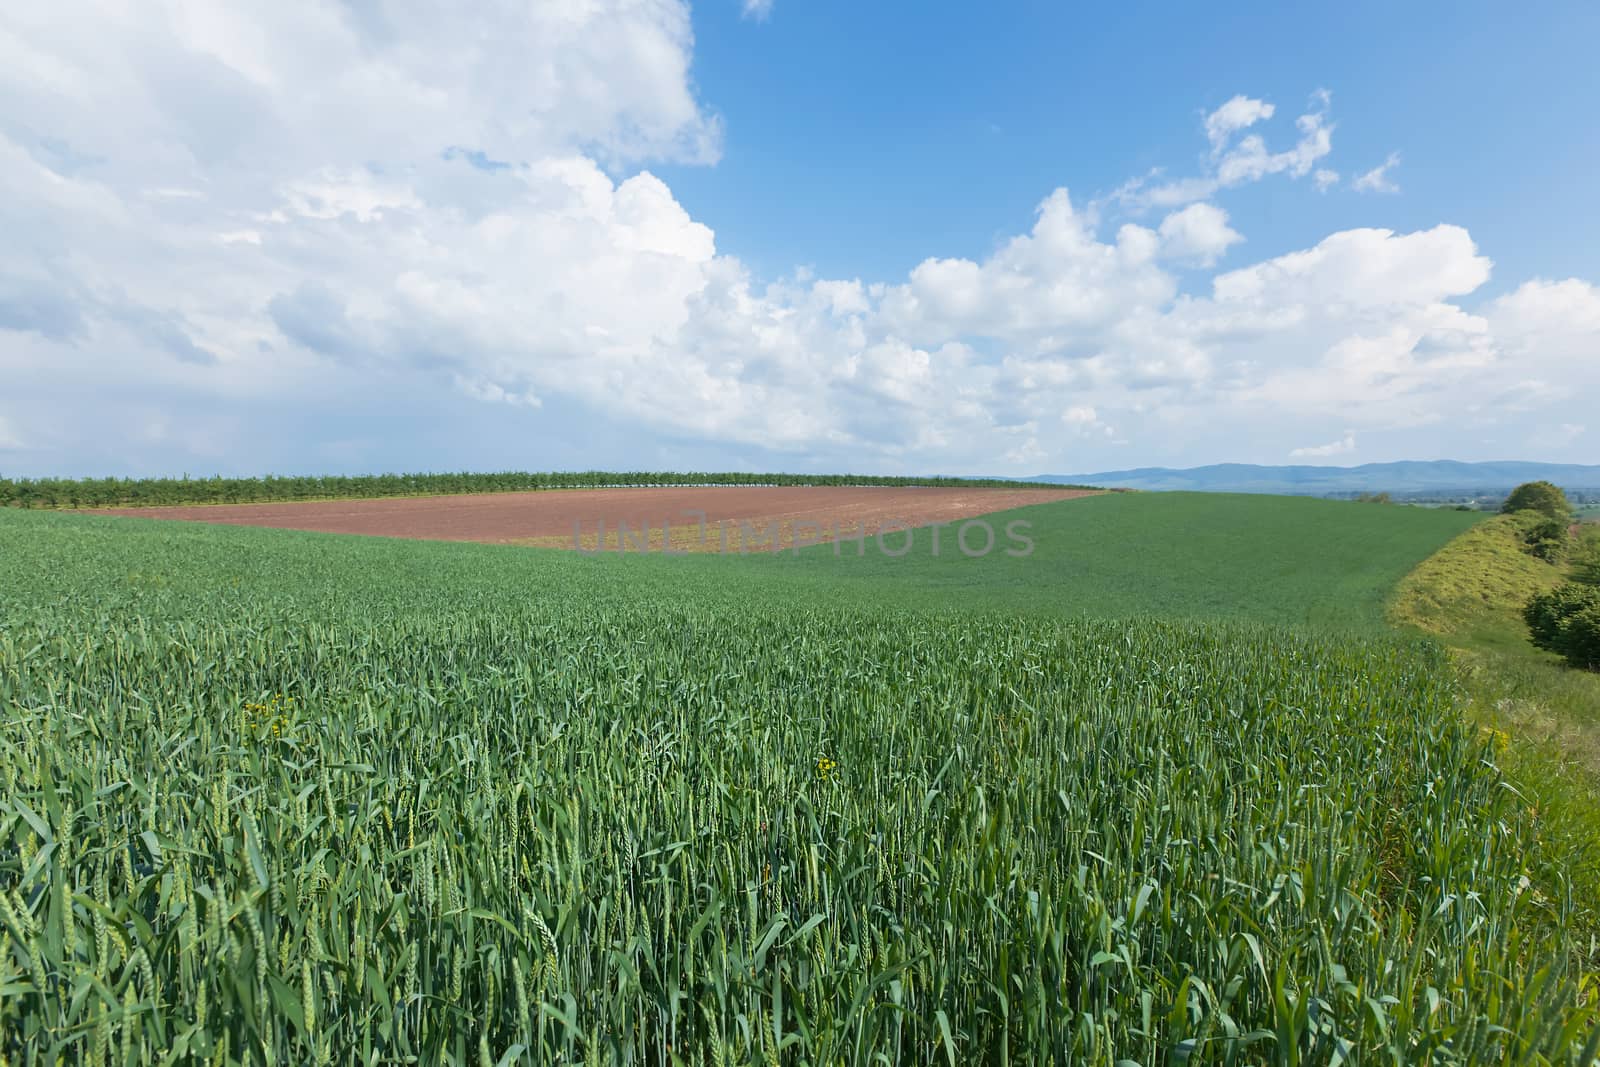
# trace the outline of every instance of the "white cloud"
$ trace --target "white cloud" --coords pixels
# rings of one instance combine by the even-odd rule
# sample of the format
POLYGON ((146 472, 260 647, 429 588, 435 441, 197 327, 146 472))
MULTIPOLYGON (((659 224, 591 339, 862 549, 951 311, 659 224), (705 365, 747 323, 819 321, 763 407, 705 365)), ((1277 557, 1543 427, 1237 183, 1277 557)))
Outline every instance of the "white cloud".
POLYGON ((1241 94, 1235 96, 1206 117, 1204 126, 1214 154, 1219 154, 1233 134, 1258 122, 1271 118, 1275 112, 1275 106, 1258 99, 1252 99, 1241 94))
POLYGON ((774 0, 741 0, 741 9, 742 17, 762 21, 769 17, 774 5, 774 0))
MULTIPOLYGON (((1207 117, 1208 171, 1187 187, 1143 183, 1128 202, 1170 208, 1151 226, 1109 218, 1057 188, 987 256, 931 256, 900 278, 755 278, 643 163, 715 159, 721 127, 691 89, 689 16, 679 0, 573 0, 481 10, 164 3, 137 15, 112 1, 70 0, 74 21, 22 5, 0 14, 0 351, 8 403, 48 414, 49 442, 28 431, 29 453, 83 474, 132 456, 155 470, 278 462, 311 471, 329 461, 382 466, 444 411, 472 411, 469 439, 495 424, 519 447, 620 426, 617 463, 663 443, 701 442, 711 462, 746 456, 750 465, 990 471, 1083 462, 1129 438, 1182 454, 1221 457, 1248 440, 1279 456, 1304 436, 1360 432, 1365 449, 1411 427, 1524 419, 1514 426, 1584 424, 1595 393, 1600 295, 1586 280, 1530 281, 1480 308, 1470 304, 1491 268, 1465 229, 1343 230, 1301 249, 1180 286, 1181 269, 1211 266, 1243 240, 1206 192, 1275 174, 1310 175, 1330 148, 1326 98, 1300 119, 1294 145, 1274 151, 1253 130, 1274 120, 1270 104, 1240 96, 1207 117), (255 427, 293 424, 263 443, 255 427)), ((485 450, 478 465, 511 462, 485 450)))
POLYGON ((1561 281, 1534 279, 1495 301, 1489 311, 1498 331, 1526 342, 1564 350, 1574 357, 1583 354, 1600 355, 1600 286, 1574 278, 1561 281))
POLYGON ((1005 462, 1015 467, 1026 467, 1047 459, 1050 454, 1043 449, 1035 437, 1028 437, 1023 442, 1007 451, 1004 456, 1005 462))
POLYGON ((1202 346, 1227 353, 1223 390, 1209 400, 1246 420, 1277 425, 1286 436, 1308 422, 1333 419, 1375 430, 1397 431, 1436 424, 1469 407, 1484 390, 1505 388, 1520 372, 1507 365, 1488 320, 1464 310, 1452 301, 1475 290, 1488 279, 1489 264, 1463 229, 1441 226, 1411 234, 1366 229, 1333 234, 1313 247, 1216 277, 1211 298, 1179 302, 1167 321, 1202 346))
POLYGON ((1292 449, 1290 453, 1291 458, 1314 457, 1327 457, 1349 453, 1354 451, 1356 447, 1355 435, 1347 432, 1341 439, 1325 444, 1292 449))
POLYGON ((1217 303, 1261 309, 1303 308, 1330 304, 1355 308, 1402 308, 1430 304, 1472 292, 1488 280, 1491 262, 1480 254, 1466 229, 1444 224, 1429 230, 1400 235, 1381 229, 1348 230, 1330 235, 1316 246, 1217 276, 1212 283, 1217 303))
POLYGON ((1086 405, 1076 405, 1067 408, 1061 415, 1061 421, 1074 436, 1081 438, 1100 437, 1098 438, 1113 438, 1117 435, 1114 427, 1106 424, 1094 407, 1086 405))
POLYGON ((1136 210, 1175 207, 1207 199, 1221 190, 1255 182, 1272 175, 1285 174, 1298 179, 1305 176, 1331 152, 1333 124, 1327 119, 1332 95, 1321 89, 1312 95, 1312 108, 1294 121, 1300 137, 1290 148, 1272 152, 1261 135, 1252 133, 1234 140, 1235 133, 1274 116, 1275 107, 1262 101, 1237 96, 1205 118, 1206 133, 1212 147, 1208 171, 1200 176, 1162 181, 1158 171, 1126 183, 1112 194, 1113 200, 1136 210))
POLYGON ((1399 164, 1400 160, 1399 152, 1389 154, 1384 163, 1352 179, 1351 187, 1358 192, 1399 193, 1399 187, 1389 176, 1389 172, 1399 164))
POLYGON ((386 179, 367 169, 353 169, 346 172, 326 171, 313 177, 289 183, 283 191, 284 206, 273 216, 273 221, 282 221, 284 211, 306 219, 329 220, 349 216, 360 222, 372 222, 380 219, 388 212, 415 211, 424 205, 415 192, 404 180, 386 179))
POLYGON ((1142 227, 1124 227, 1114 244, 1099 241, 1092 216, 1076 210, 1066 189, 1058 189, 1040 204, 1033 229, 1026 235, 1014 237, 983 263, 965 259, 929 259, 915 267, 905 284, 888 287, 880 307, 885 325, 919 339, 974 335, 1048 348, 1065 333, 1105 327, 1130 307, 1158 305, 1171 297, 1175 283, 1157 262, 1158 241, 1142 227))
POLYGON ((1230 246, 1243 240, 1242 236, 1229 227, 1227 213, 1210 203, 1196 203, 1168 215, 1158 227, 1163 252, 1171 258, 1195 262, 1202 266, 1211 266, 1230 246))
POLYGON ((1318 168, 1313 175, 1313 183, 1318 192, 1324 192, 1338 183, 1340 175, 1337 171, 1326 168, 1318 168))
POLYGON ((1490 303, 1483 314, 1509 366, 1516 368, 1522 380, 1539 384, 1521 388, 1520 397, 1530 407, 1546 406, 1568 398, 1581 411, 1585 404, 1591 409, 1600 390, 1600 286, 1578 279, 1555 281, 1534 278, 1490 303))
POLYGON ((497 382, 480 380, 463 377, 458 375, 455 380, 456 387, 471 398, 490 403, 499 403, 530 408, 538 408, 542 406, 542 402, 538 396, 530 392, 518 392, 510 391, 497 382))

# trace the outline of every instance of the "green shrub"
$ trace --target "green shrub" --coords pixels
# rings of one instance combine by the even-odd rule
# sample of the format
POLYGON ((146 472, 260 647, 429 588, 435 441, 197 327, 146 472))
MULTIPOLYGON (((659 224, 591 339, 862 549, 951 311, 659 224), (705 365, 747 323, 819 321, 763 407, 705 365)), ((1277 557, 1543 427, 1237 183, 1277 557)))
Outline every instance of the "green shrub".
POLYGON ((1567 524, 1563 519, 1547 518, 1536 522, 1529 526, 1523 538, 1528 552, 1535 557, 1551 563, 1558 563, 1566 557, 1570 544, 1570 538, 1567 524))
POLYGON ((1591 586, 1600 586, 1600 527, 1586 525, 1573 551, 1573 580, 1591 586))
POLYGON ((1530 641, 1537 647, 1560 654, 1575 666, 1590 667, 1600 662, 1600 588, 1569 582, 1553 590, 1533 596, 1524 609, 1523 616, 1529 628, 1530 641))
POLYGON ((1565 632, 1564 655, 1571 666, 1600 671, 1600 604, 1581 611, 1568 621, 1565 632))

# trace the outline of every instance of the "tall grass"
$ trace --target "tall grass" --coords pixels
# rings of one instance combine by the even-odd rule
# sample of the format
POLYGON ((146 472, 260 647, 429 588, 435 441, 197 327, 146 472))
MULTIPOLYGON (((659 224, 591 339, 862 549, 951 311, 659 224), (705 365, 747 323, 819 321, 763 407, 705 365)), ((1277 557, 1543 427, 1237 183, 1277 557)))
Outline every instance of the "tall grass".
POLYGON ((704 594, 662 569, 652 582, 616 581, 616 562, 549 555, 519 580, 515 551, 485 584, 456 581, 421 593, 395 586, 394 546, 376 545, 360 569, 349 542, 250 530, 101 540, 108 524, 21 515, 0 521, 0 546, 16 570, 0 596, 0 1040, 8 1062, 431 1063, 1591 1063, 1597 1044, 1593 982, 1576 969, 1569 895, 1521 800, 1496 768, 1497 744, 1458 717, 1453 679, 1433 646, 1242 627, 1023 619, 953 610, 884 611, 862 601, 704 594), (241 567, 188 549, 232 538, 258 553, 241 567))
POLYGON ((1583 905, 1582 923, 1592 931, 1600 928, 1600 674, 1567 667, 1557 655, 1533 647, 1522 611, 1531 596, 1558 587, 1572 573, 1581 574, 1590 556, 1593 534, 1579 538, 1568 565, 1546 562, 1529 554, 1527 536, 1541 516, 1525 514, 1497 515, 1448 544, 1399 583, 1389 614, 1396 623, 1430 632, 1452 649, 1465 693, 1464 707, 1471 718, 1508 736, 1509 745, 1501 760, 1520 790, 1541 810, 1542 833, 1571 841, 1565 871, 1583 905))

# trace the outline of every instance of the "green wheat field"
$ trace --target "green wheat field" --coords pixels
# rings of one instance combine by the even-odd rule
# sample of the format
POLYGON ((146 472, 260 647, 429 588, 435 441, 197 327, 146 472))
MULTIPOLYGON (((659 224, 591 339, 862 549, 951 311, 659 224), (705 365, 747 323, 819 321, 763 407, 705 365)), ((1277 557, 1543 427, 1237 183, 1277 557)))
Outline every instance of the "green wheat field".
POLYGON ((1039 550, 1029 559, 837 558, 828 546, 767 558, 599 556, 0 510, 0 1054, 7 1064, 1368 1064, 1593 1063, 1599 1046, 1591 928, 1531 804, 1498 765, 1505 739, 1467 721, 1443 650, 1383 628, 1387 593, 1413 567, 1476 520, 1469 514, 1302 500, 1128 494, 1025 509, 1039 550))

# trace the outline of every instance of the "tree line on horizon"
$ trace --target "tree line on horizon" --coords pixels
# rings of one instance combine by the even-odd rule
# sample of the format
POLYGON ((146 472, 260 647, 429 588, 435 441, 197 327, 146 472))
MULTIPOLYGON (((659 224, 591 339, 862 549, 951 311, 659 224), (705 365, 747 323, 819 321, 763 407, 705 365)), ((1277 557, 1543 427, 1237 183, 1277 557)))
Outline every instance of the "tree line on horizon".
POLYGON ((745 472, 475 472, 350 475, 172 478, 0 478, 0 506, 27 508, 78 508, 283 502, 305 500, 394 497, 612 487, 724 486, 834 487, 843 486, 1017 488, 1093 488, 994 478, 828 474, 768 474, 745 472))

